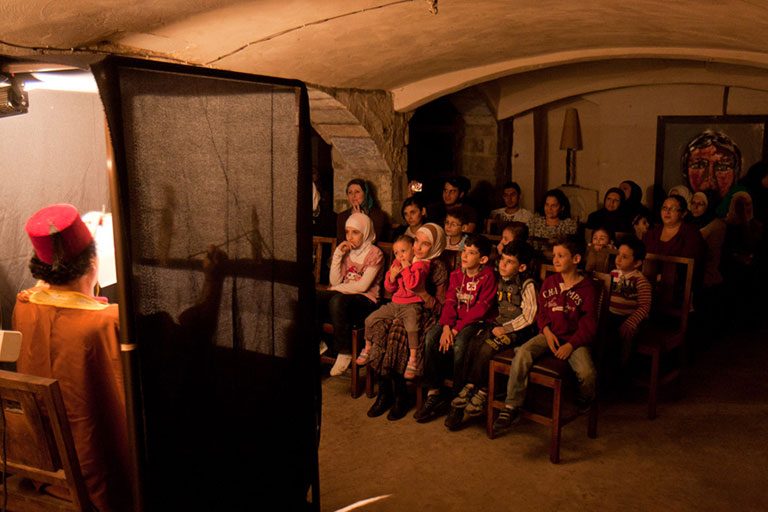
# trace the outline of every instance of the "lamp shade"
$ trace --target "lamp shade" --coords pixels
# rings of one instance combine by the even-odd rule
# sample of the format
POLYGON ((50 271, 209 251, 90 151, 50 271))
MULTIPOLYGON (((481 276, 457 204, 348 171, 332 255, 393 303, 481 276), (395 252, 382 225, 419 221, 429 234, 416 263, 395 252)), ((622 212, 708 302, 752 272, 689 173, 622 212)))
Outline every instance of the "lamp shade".
POLYGON ((566 111, 563 125, 563 129, 560 144, 560 149, 563 150, 567 149, 578 150, 582 149, 582 143, 578 113, 578 111, 574 108, 568 108, 566 111))

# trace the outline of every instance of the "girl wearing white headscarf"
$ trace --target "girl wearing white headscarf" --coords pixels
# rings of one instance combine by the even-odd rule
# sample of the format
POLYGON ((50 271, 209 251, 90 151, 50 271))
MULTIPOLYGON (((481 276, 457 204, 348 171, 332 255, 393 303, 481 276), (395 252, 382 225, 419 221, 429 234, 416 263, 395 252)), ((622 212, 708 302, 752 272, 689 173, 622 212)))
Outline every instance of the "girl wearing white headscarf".
POLYGON ((338 245, 332 259, 329 280, 331 285, 329 290, 318 290, 316 295, 319 323, 330 321, 334 328, 333 346, 337 353, 336 361, 331 371, 331 376, 341 375, 351 363, 351 332, 354 325, 362 325, 366 317, 375 309, 379 296, 379 289, 384 260, 383 254, 379 248, 373 245, 376 237, 371 219, 363 213, 353 213, 347 220, 345 226, 346 240, 338 245))

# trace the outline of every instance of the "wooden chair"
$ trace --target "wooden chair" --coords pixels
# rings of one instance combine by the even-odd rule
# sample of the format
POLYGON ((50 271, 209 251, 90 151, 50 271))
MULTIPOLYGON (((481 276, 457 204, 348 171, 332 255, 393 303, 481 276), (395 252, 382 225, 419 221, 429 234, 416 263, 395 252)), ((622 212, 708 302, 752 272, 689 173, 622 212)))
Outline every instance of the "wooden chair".
POLYGON ((648 419, 656 418, 657 398, 660 386, 679 380, 684 359, 684 352, 689 312, 691 307, 694 260, 690 258, 667 256, 649 253, 646 257, 642 271, 651 284, 653 291, 653 298, 651 316, 641 335, 636 352, 651 357, 649 379, 637 379, 635 383, 649 389, 648 407, 648 419), (667 366, 667 372, 662 376, 662 359, 666 357, 667 361, 674 355, 676 360, 667 366))
MULTIPOLYGON (((521 408, 521 417, 549 426, 551 430, 550 451, 550 461, 557 464, 560 459, 560 451, 561 431, 563 426, 580 415, 574 407, 564 412, 567 397, 575 387, 575 377, 567 361, 563 361, 549 355, 537 360, 531 368, 525 407, 521 408), (542 403, 534 399, 532 386, 538 386, 550 389, 552 394, 551 407, 546 401, 542 403)), ((511 348, 499 353, 491 360, 490 365, 488 393, 489 399, 486 428, 488 437, 492 439, 494 435, 492 426, 495 418, 495 409, 500 410, 505 407, 505 402, 496 396, 496 377, 500 374, 509 377, 515 349, 511 348)), ((605 337, 605 322, 610 286, 610 275, 595 273, 589 277, 600 291, 598 298, 598 329, 592 351, 596 368, 600 368, 600 361, 602 357, 602 347, 605 337)), ((588 429, 587 433, 591 439, 597 436, 598 403, 596 397, 589 408, 588 429)), ((549 274, 554 272, 552 265, 543 265, 541 269, 542 281, 549 274)))
POLYGON ((88 511, 92 509, 81 472, 58 381, 51 379, 4 371, 0 371, 0 397, 3 418, 0 427, 5 444, 7 472, 12 475, 6 479, 4 487, 0 487, 0 501, 3 492, 8 492, 8 510, 21 511, 88 511), (68 488, 72 502, 39 493, 28 479, 68 488))
POLYGON ((330 247, 330 255, 332 256, 335 251, 337 245, 337 241, 335 238, 327 237, 313 236, 313 251, 314 269, 315 285, 320 284, 322 278, 323 272, 324 251, 325 247, 330 247))

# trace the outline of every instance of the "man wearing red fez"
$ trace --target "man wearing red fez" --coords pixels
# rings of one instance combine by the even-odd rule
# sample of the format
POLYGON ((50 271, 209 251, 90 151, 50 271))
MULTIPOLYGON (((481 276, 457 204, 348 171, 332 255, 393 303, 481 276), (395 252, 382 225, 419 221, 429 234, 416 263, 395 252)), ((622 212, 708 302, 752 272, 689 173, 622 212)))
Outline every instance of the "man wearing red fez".
MULTIPOLYGON (((29 266, 33 276, 46 284, 19 294, 13 314, 13 327, 23 333, 21 353, 18 362, 18 372, 56 379, 60 382, 64 402, 82 472, 92 504, 101 512, 131 509, 128 473, 128 445, 123 378, 118 337, 118 306, 93 296, 97 279, 97 261, 94 241, 76 208, 67 204, 58 204, 41 209, 27 221, 26 230, 35 251, 29 266)), ((47 493, 60 496, 65 495, 68 490, 47 486, 47 493)))

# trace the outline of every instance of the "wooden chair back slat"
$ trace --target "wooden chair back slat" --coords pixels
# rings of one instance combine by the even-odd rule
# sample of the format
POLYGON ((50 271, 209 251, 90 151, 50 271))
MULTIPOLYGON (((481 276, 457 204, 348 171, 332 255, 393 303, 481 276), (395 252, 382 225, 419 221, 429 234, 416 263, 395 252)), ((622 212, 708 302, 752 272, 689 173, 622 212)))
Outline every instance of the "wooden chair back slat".
POLYGON ((320 284, 324 259, 324 247, 330 247, 330 256, 331 258, 337 246, 337 239, 330 237, 313 236, 313 249, 314 269, 315 285, 320 284))
POLYGON ((648 253, 646 257, 642 271, 650 283, 653 289, 653 313, 664 315, 670 317, 680 317, 680 332, 686 332, 692 297, 692 289, 694 266, 694 259, 648 253))

